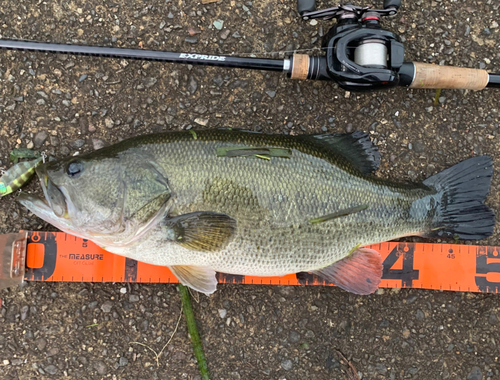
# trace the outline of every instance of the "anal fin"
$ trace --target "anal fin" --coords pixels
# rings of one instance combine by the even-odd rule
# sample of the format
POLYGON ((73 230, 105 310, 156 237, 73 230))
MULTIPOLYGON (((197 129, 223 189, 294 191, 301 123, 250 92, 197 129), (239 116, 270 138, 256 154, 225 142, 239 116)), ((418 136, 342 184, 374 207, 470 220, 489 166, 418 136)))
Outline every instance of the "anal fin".
POLYGON ((216 289, 217 284, 216 273, 213 269, 201 266, 185 265, 177 265, 168 267, 182 284, 207 295, 212 294, 216 289))
POLYGON ((378 288, 381 280, 383 269, 382 259, 378 251, 366 248, 357 248, 347 257, 324 268, 319 269, 311 272, 317 275, 345 290, 356 294, 365 295, 375 292, 378 288))

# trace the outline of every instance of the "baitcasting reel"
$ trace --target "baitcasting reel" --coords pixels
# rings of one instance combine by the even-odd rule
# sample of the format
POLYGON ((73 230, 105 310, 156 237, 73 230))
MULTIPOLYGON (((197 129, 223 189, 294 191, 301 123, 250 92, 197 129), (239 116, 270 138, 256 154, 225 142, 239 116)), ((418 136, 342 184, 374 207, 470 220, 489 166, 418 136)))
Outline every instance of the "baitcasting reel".
POLYGON ((325 59, 318 60, 316 69, 308 74, 312 77, 306 79, 335 79, 343 89, 355 91, 372 90, 393 87, 399 84, 399 71, 403 65, 404 55, 404 47, 396 34, 382 28, 380 22, 381 17, 395 15, 402 2, 398 0, 385 0, 383 9, 371 9, 371 7, 361 7, 348 4, 317 11, 315 9, 315 0, 298 0, 298 11, 304 20, 316 18, 325 20, 336 19, 338 23, 324 36, 323 47, 326 51, 325 59))

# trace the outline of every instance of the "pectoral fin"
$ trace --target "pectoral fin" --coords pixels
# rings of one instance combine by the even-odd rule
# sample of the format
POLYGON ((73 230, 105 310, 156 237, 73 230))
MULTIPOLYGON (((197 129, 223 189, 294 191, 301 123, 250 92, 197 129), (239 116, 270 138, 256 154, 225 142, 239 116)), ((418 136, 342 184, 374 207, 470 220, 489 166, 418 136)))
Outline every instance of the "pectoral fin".
POLYGON ((195 290, 208 295, 214 293, 217 285, 216 272, 210 268, 199 266, 177 265, 168 267, 182 284, 190 287, 195 290))
POLYGON ((197 212, 178 216, 163 220, 162 224, 167 239, 189 249, 208 252, 220 250, 226 246, 233 236, 236 229, 236 221, 228 215, 211 212, 197 212))
POLYGON ((364 295, 374 293, 378 288, 381 280, 383 268, 382 259, 379 253, 374 250, 366 248, 357 248, 347 257, 329 266, 312 272, 321 277, 347 291, 357 294, 364 295))

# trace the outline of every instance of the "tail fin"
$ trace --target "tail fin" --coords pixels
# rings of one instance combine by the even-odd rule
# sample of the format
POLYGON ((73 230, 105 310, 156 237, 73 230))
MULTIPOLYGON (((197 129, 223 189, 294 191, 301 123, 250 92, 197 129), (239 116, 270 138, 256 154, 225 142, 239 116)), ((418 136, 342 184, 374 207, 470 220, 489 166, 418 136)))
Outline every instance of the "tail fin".
POLYGON ((457 235, 459 239, 472 240, 477 240, 485 238, 491 235, 495 224, 495 214, 484 202, 490 188, 492 174, 493 170, 491 157, 486 156, 479 156, 461 162, 425 180, 423 184, 436 190, 441 197, 436 197, 438 204, 432 225, 431 231, 424 235, 430 237, 453 237, 457 235))

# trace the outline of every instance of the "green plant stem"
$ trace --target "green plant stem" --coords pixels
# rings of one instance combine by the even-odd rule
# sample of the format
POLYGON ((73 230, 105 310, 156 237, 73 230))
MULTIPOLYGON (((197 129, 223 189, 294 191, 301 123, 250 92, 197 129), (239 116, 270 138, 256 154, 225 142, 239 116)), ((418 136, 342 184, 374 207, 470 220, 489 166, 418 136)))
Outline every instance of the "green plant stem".
POLYGON ((202 345, 201 339, 199 335, 195 320, 194 315, 192 308, 190 296, 187 287, 183 286, 182 284, 178 284, 178 288, 181 295, 181 299, 186 320, 189 334, 190 334, 194 352, 197 360, 199 369, 203 380, 210 380, 210 377, 202 345))
POLYGON ((439 103, 439 98, 441 94, 441 89, 436 89, 434 101, 434 106, 437 107, 439 103))

